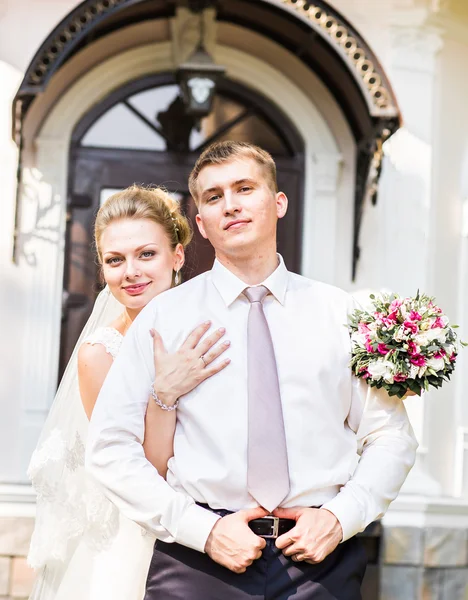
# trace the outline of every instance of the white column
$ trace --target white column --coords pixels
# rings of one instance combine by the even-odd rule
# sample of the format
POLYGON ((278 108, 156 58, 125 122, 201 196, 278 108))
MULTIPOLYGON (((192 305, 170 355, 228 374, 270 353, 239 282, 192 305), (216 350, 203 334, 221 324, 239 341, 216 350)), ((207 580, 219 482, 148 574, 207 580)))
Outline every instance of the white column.
POLYGON ((20 441, 18 472, 19 481, 26 480, 26 467, 56 392, 60 333, 65 221, 65 203, 63 191, 68 169, 68 146, 59 140, 42 138, 36 143, 37 151, 36 156, 38 164, 51 165, 52 169, 39 171, 36 167, 24 167, 21 199, 23 215, 20 237, 20 261, 27 276, 30 291, 27 295, 24 317, 24 344, 22 356, 24 374, 19 391, 21 414, 18 430, 18 437, 20 441))
POLYGON ((338 189, 340 177, 342 160, 341 154, 336 152, 314 154, 305 160, 310 166, 308 170, 309 180, 305 184, 306 194, 304 205, 303 236, 303 250, 302 273, 306 276, 332 284, 335 282, 338 218, 338 189))
MULTIPOLYGON (((2 278, 0 289, 1 325, 0 358, 1 369, 0 388, 0 481, 13 481, 17 473, 17 454, 18 440, 17 429, 21 413, 18 386, 22 377, 21 372, 22 350, 23 346, 22 333, 24 298, 27 292, 28 282, 24 275, 12 261, 16 184, 16 170, 18 158, 18 150, 11 137, 11 104, 15 93, 21 81, 23 74, 12 65, 5 61, 0 57, 0 188, 1 192, 0 245, 0 263, 2 278)), ((4 8, 0 6, 0 37, 2 29, 1 19, 4 8)))
MULTIPOLYGON (((431 227, 429 240, 430 256, 430 286, 438 300, 453 322, 461 325, 460 333, 462 338, 468 338, 467 278, 466 233, 463 229, 464 207, 467 191, 468 123, 466 116, 466 100, 468 93, 468 82, 463 73, 468 57, 466 30, 460 31, 458 24, 446 22, 445 42, 439 58, 436 98, 437 107, 434 130, 433 195, 431 205, 431 227)), ((429 431, 430 459, 432 470, 440 475, 446 493, 452 494, 455 490, 454 463, 457 457, 456 438, 460 427, 468 427, 467 391, 468 379, 466 372, 467 363, 466 350, 462 350, 456 370, 451 382, 434 395, 430 410, 429 431)))
MULTIPOLYGON (((437 76, 437 57, 443 45, 440 31, 425 24, 426 14, 422 11, 395 12, 390 36, 392 40, 388 70, 403 116, 404 128, 387 144, 384 171, 382 198, 385 228, 385 259, 383 263, 388 286, 401 293, 414 295, 418 288, 431 294, 429 266, 431 258, 429 239, 431 226, 432 176, 434 166, 433 147, 433 131, 436 108, 435 95, 437 76)), ((420 444, 416 464, 401 493, 434 496, 441 494, 441 482, 430 470, 430 455, 439 451, 439 444, 430 440, 428 421, 434 394, 430 393, 420 398, 407 400, 406 405, 420 444)))

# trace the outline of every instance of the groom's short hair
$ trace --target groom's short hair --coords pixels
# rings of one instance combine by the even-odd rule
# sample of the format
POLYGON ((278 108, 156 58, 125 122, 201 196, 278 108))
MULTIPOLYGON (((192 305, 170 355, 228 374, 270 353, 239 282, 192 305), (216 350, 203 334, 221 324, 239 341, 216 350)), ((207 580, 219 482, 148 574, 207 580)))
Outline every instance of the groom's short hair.
POLYGON ((246 142, 229 141, 216 142, 207 147, 200 156, 190 174, 188 183, 190 192, 197 206, 199 202, 197 182, 200 172, 206 167, 213 165, 220 165, 237 158, 250 158, 260 165, 264 173, 268 183, 274 193, 278 191, 276 172, 276 166, 272 157, 268 152, 257 146, 246 142))

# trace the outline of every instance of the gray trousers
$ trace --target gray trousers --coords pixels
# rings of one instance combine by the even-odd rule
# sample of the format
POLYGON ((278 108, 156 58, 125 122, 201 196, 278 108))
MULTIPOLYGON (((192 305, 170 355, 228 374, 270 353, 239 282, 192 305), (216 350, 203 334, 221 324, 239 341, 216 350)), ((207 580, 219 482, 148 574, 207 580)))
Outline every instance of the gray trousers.
POLYGON ((274 540, 268 539, 262 557, 254 562, 244 574, 236 574, 212 561, 209 556, 177 544, 169 544, 157 541, 148 574, 145 600, 353 600, 361 600, 360 586, 365 573, 367 558, 361 541, 357 538, 353 538, 341 544, 321 563, 312 565, 304 562, 297 563, 286 557, 274 546, 274 540))

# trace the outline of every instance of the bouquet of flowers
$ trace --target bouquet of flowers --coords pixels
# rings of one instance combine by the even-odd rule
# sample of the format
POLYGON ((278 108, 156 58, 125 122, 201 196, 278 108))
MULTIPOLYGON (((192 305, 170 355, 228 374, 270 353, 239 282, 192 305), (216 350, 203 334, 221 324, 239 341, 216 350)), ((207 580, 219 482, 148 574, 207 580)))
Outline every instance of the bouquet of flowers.
POLYGON ((440 387, 445 380, 449 380, 455 366, 459 344, 455 330, 456 325, 449 326, 449 321, 440 308, 434 303, 434 299, 418 292, 415 298, 401 298, 395 294, 371 295, 372 307, 369 311, 356 309, 349 320, 352 349, 351 367, 356 376, 365 379, 371 386, 386 389, 390 396, 397 396, 402 399, 409 390, 419 395, 422 390, 428 390, 429 386, 440 387))

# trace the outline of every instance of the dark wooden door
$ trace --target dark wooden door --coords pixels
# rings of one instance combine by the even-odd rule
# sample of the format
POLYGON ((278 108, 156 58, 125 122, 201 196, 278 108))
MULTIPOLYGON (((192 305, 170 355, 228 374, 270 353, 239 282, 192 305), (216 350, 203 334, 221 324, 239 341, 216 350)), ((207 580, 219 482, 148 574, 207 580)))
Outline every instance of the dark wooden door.
POLYGON ((94 219, 104 196, 135 183, 163 186, 180 200, 182 209, 192 222, 195 237, 188 250, 182 277, 188 279, 211 268, 214 258, 213 248, 199 233, 195 223, 196 207, 189 193, 187 183, 190 171, 203 148, 214 140, 232 139, 250 141, 272 152, 277 164, 279 186, 288 196, 290 201, 287 216, 279 223, 278 248, 290 270, 300 271, 302 235, 303 142, 282 114, 263 98, 233 82, 223 81, 216 97, 212 113, 199 123, 185 116, 172 74, 164 74, 133 82, 114 92, 85 116, 75 129, 71 147, 64 278, 60 370, 62 374, 82 329, 91 312, 95 298, 103 285, 93 243, 94 219))

